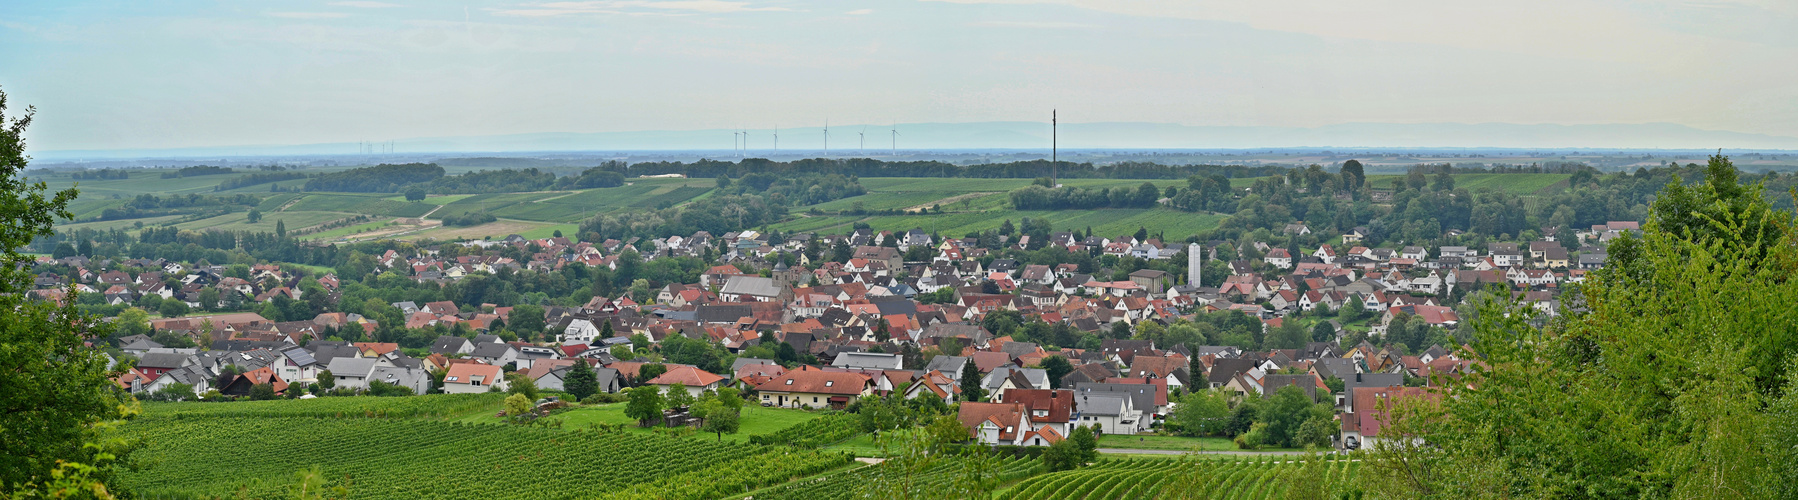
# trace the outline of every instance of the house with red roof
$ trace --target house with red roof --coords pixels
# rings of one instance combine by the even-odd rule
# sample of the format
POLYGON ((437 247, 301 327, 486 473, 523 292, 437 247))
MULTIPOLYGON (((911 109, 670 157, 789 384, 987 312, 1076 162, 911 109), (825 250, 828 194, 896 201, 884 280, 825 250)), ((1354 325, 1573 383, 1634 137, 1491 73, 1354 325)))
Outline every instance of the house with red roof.
POLYGON ((829 371, 807 366, 803 366, 774 377, 756 387, 762 404, 768 406, 799 408, 804 407, 816 408, 831 407, 840 409, 856 398, 872 393, 874 386, 872 378, 862 373, 845 371, 829 371))
POLYGON ((724 385, 726 378, 691 366, 678 366, 670 365, 665 373, 645 383, 646 385, 655 386, 665 392, 671 386, 677 383, 682 384, 690 395, 697 399, 704 392, 708 390, 715 391, 724 385))
POLYGON ((1438 404, 1442 394, 1421 387, 1355 387, 1353 391, 1354 411, 1341 413, 1341 438, 1339 442, 1346 449, 1356 449, 1369 448, 1382 439, 1391 439, 1391 436, 1382 436, 1382 428, 1389 423, 1388 417, 1396 404, 1438 404))
POLYGON ((459 363, 452 362, 448 369, 443 382, 443 392, 451 394, 484 393, 494 388, 502 391, 508 390, 509 385, 503 377, 500 367, 496 366, 471 362, 459 363))

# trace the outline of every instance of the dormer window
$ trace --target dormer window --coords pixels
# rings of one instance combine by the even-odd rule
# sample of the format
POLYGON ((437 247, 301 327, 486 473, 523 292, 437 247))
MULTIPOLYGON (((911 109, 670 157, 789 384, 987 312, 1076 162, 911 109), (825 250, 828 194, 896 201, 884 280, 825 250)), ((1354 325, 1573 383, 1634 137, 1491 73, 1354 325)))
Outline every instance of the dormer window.
POLYGON ((826 381, 825 387, 831 387, 834 385, 834 381, 826 381))

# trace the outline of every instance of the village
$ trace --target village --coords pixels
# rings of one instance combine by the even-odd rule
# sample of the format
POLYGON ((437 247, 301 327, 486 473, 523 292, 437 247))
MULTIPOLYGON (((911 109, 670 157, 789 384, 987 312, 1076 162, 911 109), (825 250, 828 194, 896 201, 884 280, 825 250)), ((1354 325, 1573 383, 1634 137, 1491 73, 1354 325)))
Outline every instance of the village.
MULTIPOLYGON (((1043 244, 1067 251, 1165 265, 1186 262, 1186 276, 1144 266, 1136 271, 1083 273, 1077 264, 1041 265, 993 256, 1028 247, 1028 237, 1000 248, 980 247, 978 239, 939 239, 928 233, 860 230, 846 235, 789 235, 777 243, 754 231, 637 241, 576 242, 560 237, 466 242, 453 258, 427 248, 407 256, 392 249, 375 259, 382 271, 422 283, 452 283, 470 276, 582 266, 618 270, 621 258, 654 259, 717 255, 716 263, 689 283, 667 283, 644 299, 596 296, 580 307, 525 306, 543 318, 519 318, 517 305, 393 302, 410 334, 444 332, 423 345, 340 339, 373 337, 382 325, 367 315, 340 311, 277 322, 253 311, 181 316, 177 303, 192 311, 281 303, 288 311, 310 302, 334 310, 342 287, 334 273, 304 278, 279 265, 223 266, 136 259, 117 262, 39 258, 40 268, 70 269, 67 275, 39 272, 37 297, 57 300, 68 286, 114 305, 159 300, 166 317, 148 320, 149 332, 117 338, 116 351, 135 363, 117 382, 133 393, 183 399, 248 397, 258 384, 287 397, 402 391, 407 394, 504 392, 510 377, 524 376, 540 389, 560 392, 573 364, 587 364, 605 394, 642 386, 685 388, 695 397, 729 387, 760 406, 838 410, 867 395, 938 399, 954 408, 972 438, 991 445, 1047 446, 1066 438, 1074 426, 1093 426, 1107 436, 1160 432, 1183 394, 1214 389, 1234 399, 1264 398, 1289 385, 1336 412, 1332 446, 1353 450, 1379 438, 1380 422, 1369 416, 1374 400, 1426 394, 1420 387, 1461 375, 1476 361, 1453 336, 1466 311, 1445 300, 1475 290, 1501 290, 1530 307, 1554 315, 1563 289, 1604 264, 1603 243, 1639 227, 1634 222, 1613 222, 1578 233, 1584 245, 1575 258, 1559 242, 1491 243, 1485 248, 1362 248, 1360 227, 1301 255, 1260 242, 1165 243, 1125 236, 1114 239, 1057 231, 1043 244), (1221 336, 1168 337, 1167 327, 1225 315, 1254 326, 1246 342, 1208 344, 1221 336), (1262 259, 1228 261, 1229 274, 1220 283, 1205 283, 1199 271, 1229 244, 1255 249, 1262 259), (704 342, 712 351, 687 364, 660 348, 675 342, 704 342), (847 260, 808 259, 806 244, 852 249, 847 260), (1435 334, 1431 346, 1395 344, 1419 322, 1435 334), (1298 342, 1275 332, 1292 322, 1306 322, 1298 342), (919 249, 929 250, 930 262, 906 262, 919 249)), ((1302 223, 1284 228, 1293 237, 1310 232, 1302 223)))

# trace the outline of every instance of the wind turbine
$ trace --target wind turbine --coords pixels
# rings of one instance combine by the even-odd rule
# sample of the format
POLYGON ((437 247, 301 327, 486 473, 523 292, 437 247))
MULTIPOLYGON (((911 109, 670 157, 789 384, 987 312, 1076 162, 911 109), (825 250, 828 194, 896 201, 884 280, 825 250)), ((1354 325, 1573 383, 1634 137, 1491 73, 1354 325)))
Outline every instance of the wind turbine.
MULTIPOLYGON (((776 154, 778 151, 778 125, 774 126, 773 139, 773 149, 776 154)), ((774 153, 769 156, 774 156, 774 153)))
POLYGON ((891 131, 892 143, 892 155, 896 157, 896 143, 897 137, 901 135, 896 129, 896 121, 894 121, 892 127, 891 131))
POLYGON ((827 118, 823 129, 824 141, 824 152, 823 156, 828 156, 828 143, 829 135, 828 120, 827 118))
POLYGON ((861 154, 865 156, 865 133, 866 127, 865 124, 861 132, 858 132, 859 142, 859 150, 861 154))

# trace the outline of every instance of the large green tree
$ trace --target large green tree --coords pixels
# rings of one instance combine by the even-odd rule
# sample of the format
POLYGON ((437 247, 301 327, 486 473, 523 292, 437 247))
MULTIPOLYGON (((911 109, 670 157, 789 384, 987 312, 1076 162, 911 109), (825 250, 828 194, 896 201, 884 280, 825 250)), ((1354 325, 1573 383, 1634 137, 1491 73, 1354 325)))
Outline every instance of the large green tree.
POLYGON ((625 410, 626 416, 638 420, 640 426, 647 426, 652 422, 660 419, 663 402, 662 394, 659 388, 652 386, 644 386, 628 389, 628 400, 625 410))
POLYGON ((1379 496, 1581 498, 1798 498, 1793 480, 1798 475, 1798 385, 1792 378, 1798 355, 1798 261, 1790 213, 1772 210, 1760 185, 1741 186, 1727 158, 1713 157, 1702 184, 1669 184, 1656 200, 1640 237, 1613 242, 1611 266, 1589 277, 1559 317, 1545 323, 1529 317, 1526 306, 1489 302, 1470 324, 1476 333, 1471 347, 1483 364, 1438 405, 1392 402, 1394 426, 1381 431, 1420 437, 1375 447, 1361 470, 1362 483, 1379 496))
POLYGON ((563 384, 565 391, 579 400, 584 400, 598 392, 597 375, 590 365, 583 359, 577 358, 566 373, 567 377, 563 384))
POLYGON ((36 111, 28 106, 20 115, 7 116, 7 95, 0 91, 0 215, 6 222, 0 228, 0 415, 0 484, 0 497, 7 496, 29 483, 46 483, 58 462, 95 463, 94 451, 83 445, 94 441, 98 424, 121 416, 128 398, 109 379, 107 360, 99 351, 85 347, 84 341, 99 341, 110 334, 107 324, 77 308, 73 297, 60 301, 35 301, 26 294, 33 286, 28 257, 19 250, 37 237, 51 235, 55 220, 72 218, 66 206, 78 196, 75 187, 51 193, 43 182, 28 182, 22 173, 29 161, 23 135, 36 111))

